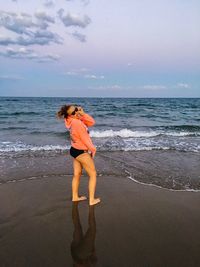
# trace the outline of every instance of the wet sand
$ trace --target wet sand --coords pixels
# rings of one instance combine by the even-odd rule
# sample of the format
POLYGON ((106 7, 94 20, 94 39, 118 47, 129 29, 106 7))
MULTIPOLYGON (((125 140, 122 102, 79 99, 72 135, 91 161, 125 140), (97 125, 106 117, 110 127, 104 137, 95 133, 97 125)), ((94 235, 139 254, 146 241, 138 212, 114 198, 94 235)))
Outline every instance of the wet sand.
MULTIPOLYGON (((74 205, 71 201, 71 175, 52 175, 46 177, 9 183, 0 185, 0 266, 18 266, 22 267, 43 266, 57 266, 61 267, 76 266, 123 267, 148 266, 152 267, 159 266, 180 266, 195 267, 200 266, 200 192, 176 192, 136 183, 126 177, 109 175, 103 175, 98 177, 96 196, 100 196, 103 202, 90 209, 87 200, 74 205)), ((80 190, 81 195, 87 193, 87 187, 88 177, 82 176, 80 190)))

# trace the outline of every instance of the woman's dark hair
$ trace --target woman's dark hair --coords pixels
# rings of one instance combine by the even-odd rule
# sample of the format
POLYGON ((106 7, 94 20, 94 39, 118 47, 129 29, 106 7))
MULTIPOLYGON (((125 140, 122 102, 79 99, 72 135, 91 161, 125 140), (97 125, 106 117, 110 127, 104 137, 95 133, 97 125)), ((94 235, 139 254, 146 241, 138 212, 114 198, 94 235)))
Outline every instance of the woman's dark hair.
POLYGON ((57 118, 61 119, 62 118, 67 118, 68 116, 68 112, 67 114, 68 109, 72 106, 70 105, 63 105, 57 113, 57 118))

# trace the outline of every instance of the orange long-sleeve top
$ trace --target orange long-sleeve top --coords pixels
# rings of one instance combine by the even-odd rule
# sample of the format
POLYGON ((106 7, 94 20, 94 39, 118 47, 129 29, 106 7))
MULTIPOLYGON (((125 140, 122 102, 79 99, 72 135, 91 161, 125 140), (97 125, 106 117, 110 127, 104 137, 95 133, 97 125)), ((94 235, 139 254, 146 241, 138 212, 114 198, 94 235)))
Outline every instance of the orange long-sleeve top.
POLYGON ((92 153, 96 151, 96 149, 94 145, 93 144, 88 132, 88 128, 86 127, 90 127, 94 125, 95 124, 95 120, 88 114, 85 113, 85 114, 80 117, 80 119, 69 116, 65 120, 65 124, 66 128, 68 128, 70 132, 71 144, 71 146, 77 149, 86 150, 88 150, 92 152, 92 153))

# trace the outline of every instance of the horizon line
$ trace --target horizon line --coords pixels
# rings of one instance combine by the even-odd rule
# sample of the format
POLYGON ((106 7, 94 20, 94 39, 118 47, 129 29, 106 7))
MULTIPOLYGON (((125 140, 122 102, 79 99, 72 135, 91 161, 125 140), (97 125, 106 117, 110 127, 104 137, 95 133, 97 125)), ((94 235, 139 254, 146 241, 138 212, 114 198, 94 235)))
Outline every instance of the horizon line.
POLYGON ((109 97, 92 96, 68 96, 70 97, 64 96, 0 96, 0 98, 117 98, 115 99, 120 98, 127 98, 131 99, 129 98, 140 99, 153 99, 151 98, 158 99, 180 99, 178 98, 185 99, 191 98, 199 99, 200 97, 200 96, 198 97, 119 97, 121 96, 117 97, 111 97, 107 96, 109 97))

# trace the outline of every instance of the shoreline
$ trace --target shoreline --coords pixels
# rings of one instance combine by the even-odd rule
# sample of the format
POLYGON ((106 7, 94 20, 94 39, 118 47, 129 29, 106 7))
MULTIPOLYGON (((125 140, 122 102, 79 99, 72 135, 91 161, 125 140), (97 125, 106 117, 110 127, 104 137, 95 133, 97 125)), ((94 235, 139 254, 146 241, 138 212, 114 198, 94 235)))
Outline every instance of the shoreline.
MULTIPOLYGON (((157 184, 144 183, 137 180, 130 176, 126 176, 125 178, 129 179, 133 182, 140 185, 154 187, 159 189, 164 190, 175 192, 185 192, 200 193, 200 190, 190 189, 182 189, 184 190, 166 188, 161 186, 155 185, 157 184)), ((51 175, 36 176, 32 176, 16 180, 17 179, 9 180, 5 181, 7 182, 0 182, 0 186, 3 185, 12 183, 25 182, 31 180, 39 180, 47 178, 54 176, 54 175, 49 174, 51 175)), ((55 176, 62 178, 63 177, 68 177, 72 178, 73 174, 60 174, 55 176)), ((102 177, 102 174, 98 175, 97 174, 97 179, 100 177, 102 177)), ((130 173, 129 172, 125 170, 126 173, 130 175, 130 173)), ((87 177, 87 175, 82 175, 82 177, 87 177)), ((114 176, 111 174, 110 176, 114 176)), ((107 177, 109 177, 109 176, 108 174, 107 177)))
POLYGON ((150 186, 158 188, 164 190, 166 190, 174 192, 187 192, 200 193, 200 190, 190 189, 185 189, 181 190, 181 189, 179 190, 167 188, 160 186, 159 186, 155 184, 144 183, 137 180, 130 176, 128 177, 127 178, 131 180, 135 183, 136 183, 146 186, 150 186))
MULTIPOLYGON (((98 176, 120 176, 127 177, 134 182, 178 192, 178 191, 199 192, 200 190, 200 154, 192 153, 182 153, 175 151, 168 152, 164 151, 132 152, 123 152, 119 151, 107 152, 101 152, 99 151, 95 158, 95 163, 98 176)), ((57 154, 45 153, 25 155, 21 155, 18 157, 9 158, 9 157, 2 158, 0 165, 1 170, 0 177, 0 185, 17 181, 22 181, 25 179, 37 179, 37 177, 42 177, 56 175, 73 175, 73 168, 72 159, 67 150, 65 153, 57 154)), ((82 173, 86 175, 85 171, 82 173)))

